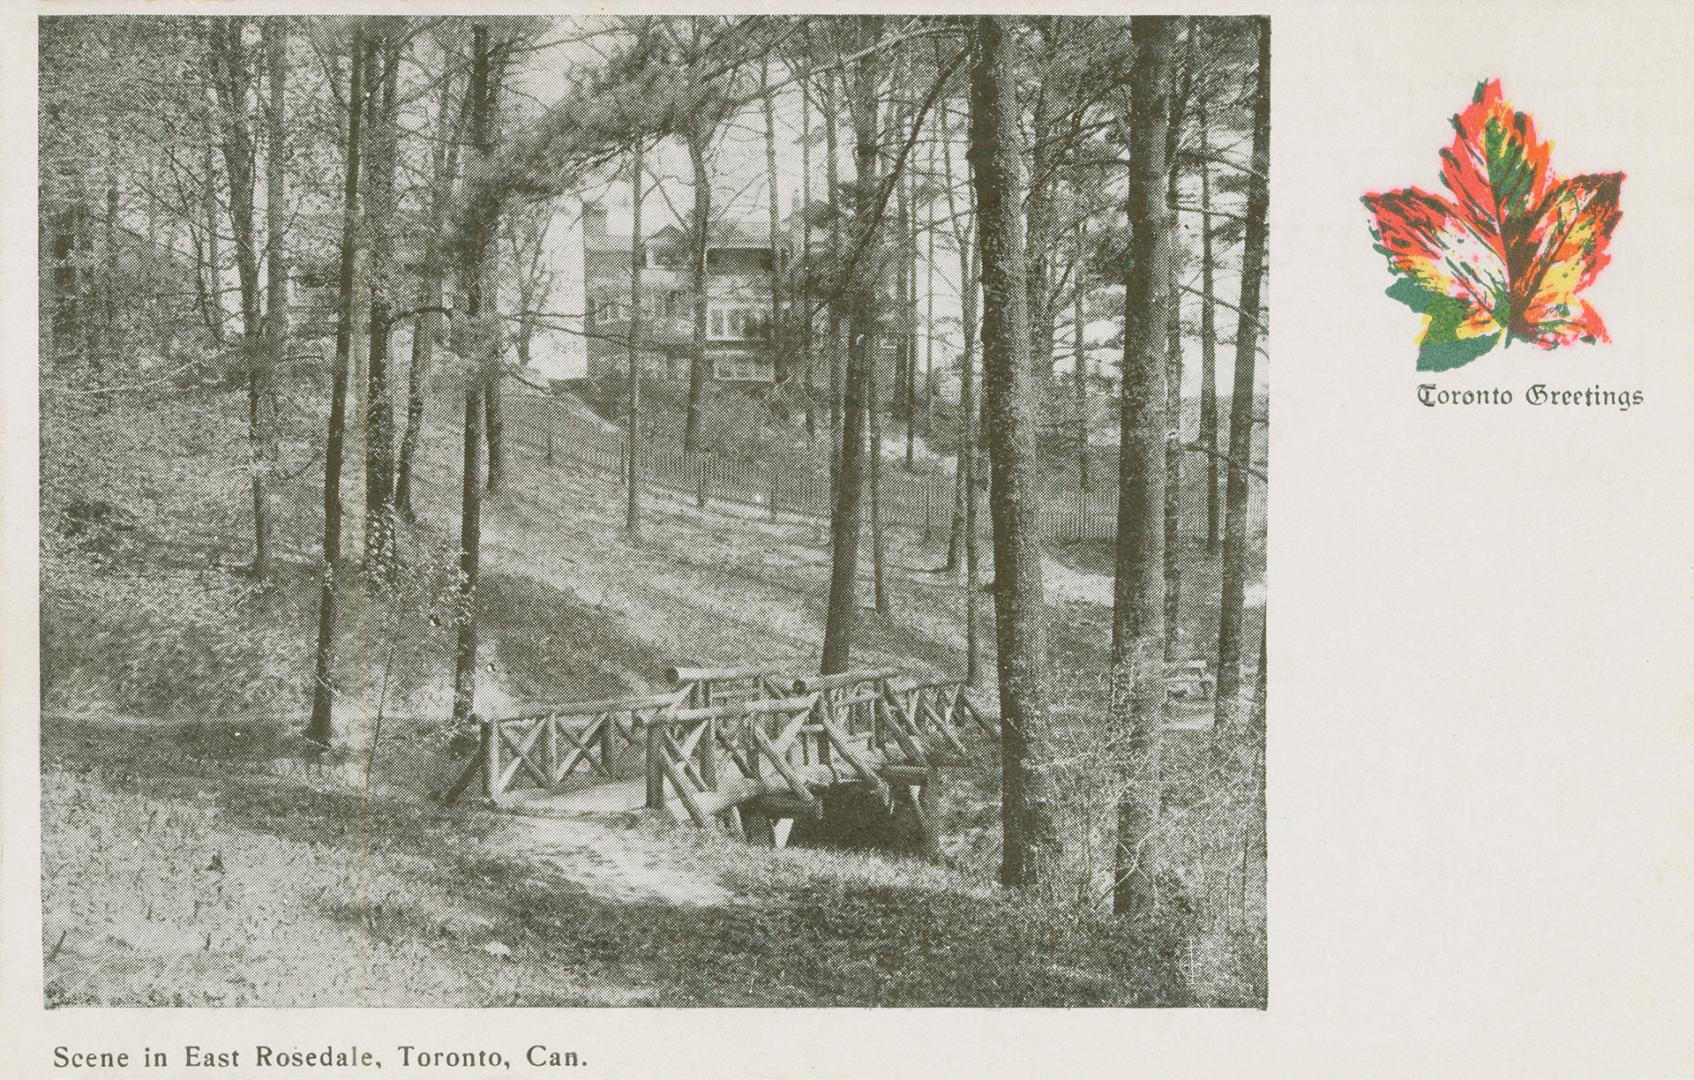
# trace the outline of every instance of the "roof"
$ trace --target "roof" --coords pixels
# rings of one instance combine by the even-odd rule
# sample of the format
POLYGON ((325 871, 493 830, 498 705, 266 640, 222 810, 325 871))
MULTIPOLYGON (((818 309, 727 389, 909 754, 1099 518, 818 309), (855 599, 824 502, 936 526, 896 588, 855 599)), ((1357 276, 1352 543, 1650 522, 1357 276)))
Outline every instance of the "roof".
MULTIPOLYGON (((765 249, 770 246, 770 230, 767 222, 751 221, 727 221, 716 224, 711 233, 711 247, 718 249, 739 248, 765 249)), ((632 242, 631 233, 606 233, 584 237, 585 250, 593 252, 629 252, 632 242)), ((687 234, 679 225, 672 223, 647 236, 647 243, 679 244, 685 241, 687 234)))

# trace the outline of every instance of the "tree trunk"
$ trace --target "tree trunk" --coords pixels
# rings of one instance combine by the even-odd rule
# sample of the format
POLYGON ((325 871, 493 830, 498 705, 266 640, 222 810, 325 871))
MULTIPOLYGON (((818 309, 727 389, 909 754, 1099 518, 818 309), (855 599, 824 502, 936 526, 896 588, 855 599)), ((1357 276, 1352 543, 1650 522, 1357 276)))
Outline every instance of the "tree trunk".
POLYGON ((221 239, 219 225, 220 210, 217 195, 216 175, 213 143, 208 139, 203 149, 203 171, 205 175, 201 208, 206 234, 206 248, 204 261, 210 305, 207 315, 209 327, 214 345, 221 350, 225 344, 221 239))
MULTIPOLYGON (((496 306, 489 271, 498 214, 498 199, 483 185, 479 185, 466 206, 461 272, 466 298, 466 316, 475 329, 476 370, 467 373, 464 397, 463 467, 459 567, 459 593, 454 688, 454 725, 467 726, 474 715, 477 679, 478 621, 476 608, 480 566, 481 456, 483 443, 484 391, 492 383, 494 337, 480 324, 491 317, 496 306)), ((490 108, 494 94, 487 25, 474 24, 470 95, 470 141, 479 175, 484 175, 492 158, 490 108)))
MULTIPOLYGON (((898 345, 894 392, 891 396, 891 412, 896 409, 905 424, 905 467, 909 474, 913 469, 915 458, 913 420, 915 413, 915 355, 912 325, 915 312, 911 303, 914 271, 912 211, 907 174, 902 176, 896 186, 898 251, 895 288, 902 327, 898 345)), ((902 116, 898 131, 906 127, 906 118, 902 116)))
POLYGON ((337 575, 340 558, 342 505, 340 490, 351 345, 355 262, 357 255, 357 229, 360 162, 364 39, 362 20, 355 20, 350 50, 349 115, 344 154, 345 167, 336 342, 325 458, 323 560, 320 585, 312 712, 306 734, 314 742, 327 747, 334 740, 334 697, 335 637, 337 617, 337 575))
POLYGON ((1135 16, 1131 23, 1136 56, 1131 73, 1131 142, 1127 213, 1131 242, 1126 291, 1124 355, 1120 421, 1119 498, 1112 632, 1110 725, 1123 750, 1124 788, 1119 797, 1113 907, 1120 914, 1146 915, 1154 902, 1153 845, 1161 796, 1157 763, 1158 734, 1166 699, 1164 669, 1164 472, 1167 309, 1172 302, 1170 264, 1174 236, 1173 215, 1167 203, 1170 70, 1179 24, 1175 18, 1135 16))
POLYGON ((369 306, 368 351, 369 391, 366 398, 365 434, 366 438, 364 560, 373 580, 386 577, 394 550, 392 445, 393 441, 392 411, 387 382, 388 357, 392 310, 382 288, 374 288, 369 306))
POLYGON ((767 337, 767 345, 772 357, 774 381, 779 386, 787 382, 792 373, 784 345, 782 294, 782 251, 779 241, 781 222, 776 145, 776 132, 772 95, 769 91, 769 55, 761 59, 760 82, 764 126, 768 219, 771 253, 771 265, 769 273, 770 305, 770 326, 767 337))
POLYGON ((638 139, 632 146, 631 179, 631 213, 632 217, 630 315, 628 326, 626 385, 626 534, 631 544, 640 542, 639 469, 640 367, 640 340, 643 296, 642 286, 645 252, 642 217, 644 176, 643 143, 638 139))
MULTIPOLYGON (((924 350, 923 405, 923 426, 926 442, 932 452, 934 448, 930 442, 935 388, 934 371, 934 335, 935 235, 938 227, 932 195, 926 207, 926 241, 924 350)), ((930 151, 927 171, 933 174, 933 151, 930 151)))
POLYGON ((1222 562, 1222 582, 1216 690, 1215 736, 1223 740, 1236 738, 1241 656, 1241 628, 1247 549, 1247 488, 1254 441, 1255 365, 1258 342, 1262 276, 1266 254, 1268 201, 1270 44, 1268 19, 1255 17, 1258 36, 1258 70, 1253 112, 1252 176, 1249 181, 1231 406, 1222 562))
MULTIPOLYGON (((1167 325, 1165 395, 1164 496, 1164 660, 1174 662, 1180 635, 1181 583, 1180 535, 1182 396, 1181 294, 1178 287, 1181 262, 1174 218, 1180 180, 1179 151, 1187 98, 1192 89, 1193 63, 1186 65, 1179 89, 1170 95, 1165 144, 1167 213, 1171 216, 1170 249, 1167 268, 1168 283, 1164 317, 1167 325)), ((1192 39, 1188 46, 1192 57, 1192 39)))
POLYGON ((845 357, 841 312, 844 283, 839 278, 839 260, 844 250, 841 217, 838 147, 839 104, 833 74, 826 74, 824 80, 823 108, 825 121, 827 202, 830 225, 830 249, 831 269, 828 302, 828 346, 829 360, 830 486, 832 509, 836 504, 844 437, 845 357))
MULTIPOLYGON (((1031 364, 1039 379, 1048 380, 1052 375, 1054 335, 1050 298, 1050 248, 1054 215, 1053 194, 1055 169, 1051 157, 1051 90, 1044 79, 1034 93, 1029 190, 1026 201, 1027 303, 1031 327, 1031 364)), ((1052 29, 1043 30, 1043 39, 1049 51, 1053 50, 1052 29)), ((1050 24, 1056 20, 1041 20, 1050 24)))
MULTIPOLYGON (((271 513, 267 480, 271 426, 265 421, 264 406, 269 386, 265 323, 261 313, 259 260, 255 232, 254 182, 255 178, 255 146, 247 97, 253 81, 244 51, 245 18, 236 17, 218 22, 212 29, 211 56, 214 82, 222 120, 220 136, 229 189, 230 218, 235 241, 243 327, 243 360, 248 370, 248 429, 250 486, 254 515, 254 577, 264 580, 271 575, 271 513)), ((115 189, 109 189, 108 232, 115 209, 115 189)))
POLYGON ((832 518, 831 578, 821 662, 822 674, 847 671, 857 618, 858 537, 862 527, 861 500, 865 467, 867 403, 879 351, 875 314, 886 299, 882 285, 881 223, 874 202, 881 183, 879 152, 881 135, 878 101, 882 67, 874 53, 854 67, 850 104, 855 140, 855 233, 861 248, 856 270, 847 281, 838 281, 835 288, 846 291, 852 330, 844 381, 843 434, 832 518))
POLYGON ((982 593, 978 533, 980 491, 977 449, 983 425, 975 375, 974 342, 977 303, 978 249, 972 247, 964 273, 964 345, 960 410, 965 428, 958 468, 963 478, 964 504, 963 530, 966 573, 965 629, 966 645, 966 682, 972 686, 979 685, 981 676, 979 620, 979 600, 982 593))
MULTIPOLYGON (((975 252, 970 233, 975 223, 961 220, 954 191, 955 181, 951 151, 952 131, 944 122, 942 134, 944 188, 958 255, 960 277, 962 346, 960 362, 961 396, 960 406, 961 432, 955 454, 955 495, 946 566, 948 573, 957 573, 967 525, 967 497, 975 476, 971 470, 975 445, 975 411, 966 401, 965 394, 974 391, 974 353, 976 329, 976 289, 975 252)), ((967 611, 974 611, 974 595, 967 603, 967 611)))
POLYGON ((366 178, 369 300, 367 355, 363 416, 365 445, 364 560, 373 571, 385 565, 392 555, 394 540, 394 460, 393 409, 389 381, 389 317, 392 311, 394 187, 397 152, 397 89, 401 48, 400 39, 390 31, 374 50, 380 59, 379 84, 372 87, 372 125, 367 132, 370 148, 366 178))
POLYGON ((1086 222, 1079 222, 1077 228, 1077 250, 1073 302, 1073 392, 1076 415, 1075 436, 1077 451, 1079 494, 1085 499, 1090 487, 1090 441, 1087 363, 1087 353, 1084 275, 1087 253, 1086 222))
POLYGON ((797 308, 801 321, 798 326, 805 378, 804 414, 808 441, 815 445, 817 436, 815 356, 813 346, 814 315, 812 307, 811 256, 812 237, 811 224, 812 190, 811 140, 811 100, 809 79, 801 79, 802 98, 801 123, 802 190, 801 242, 799 256, 799 300, 797 308))
POLYGON ((1263 951, 1267 897, 1267 825, 1266 784, 1267 650, 1266 623, 1261 623, 1260 653, 1249 725, 1249 749, 1251 761, 1249 785, 1250 796, 1246 819, 1246 865, 1244 869, 1245 917, 1246 927, 1260 944, 1250 966, 1250 976, 1257 985, 1257 996, 1262 1002, 1264 995, 1265 959, 1263 951))
POLYGON ((105 193, 103 278, 102 283, 102 313, 100 350, 91 354, 102 368, 111 369, 118 360, 119 339, 117 311, 117 281, 119 260, 118 256, 117 231, 119 208, 116 162, 109 160, 105 193))
POLYGON ((975 19, 976 52, 971 77, 971 134, 968 158, 974 170, 984 309, 982 340, 986 420, 984 427, 993 475, 990 496, 995 566, 995 613, 1001 723, 1003 853, 1000 880, 1008 886, 1051 892, 1057 884, 1063 853, 1058 793, 1052 771, 1051 733, 1046 686, 1047 659, 1041 542, 1037 512, 1036 376, 1030 364, 1025 255, 1019 219, 1023 200, 1019 145, 1015 19, 990 15, 975 19))
POLYGON ((917 254, 917 238, 915 184, 912 171, 907 169, 901 180, 906 193, 907 211, 905 217, 906 229, 902 240, 905 253, 902 259, 905 287, 902 297, 902 307, 905 314, 905 405, 906 443, 905 466, 908 473, 915 471, 915 424, 918 407, 917 254))
POLYGON ((700 411, 708 372, 706 349, 708 309, 708 253, 711 207, 711 188, 705 160, 706 136, 690 128, 684 139, 689 154, 692 171, 694 203, 693 214, 693 249, 691 258, 693 299, 692 356, 685 419, 684 456, 692 460, 699 448, 700 411))
MULTIPOLYGON (((285 365, 289 330, 289 274, 286 238, 286 174, 289 160, 286 134, 285 93, 288 76, 286 19, 271 16, 262 22, 268 81, 268 102, 266 108, 266 334, 267 338, 266 389, 272 389, 276 375, 285 365)), ((277 453, 274 407, 273 415, 266 417, 263 427, 265 470, 274 469, 277 453)), ((263 547, 270 548, 268 500, 255 499, 256 519, 266 519, 263 547)))
MULTIPOLYGON (((502 373, 497 358, 491 358, 489 371, 484 390, 484 397, 486 417, 487 469, 486 487, 489 494, 504 490, 506 469, 505 447, 503 437, 504 430, 502 373)), ((489 287, 488 305, 491 310, 494 306, 498 288, 489 287)))
MULTIPOLYGON (((432 150, 429 204, 417 303, 419 308, 442 308, 444 271, 440 235, 446 224, 446 206, 451 197, 458 166, 460 136, 468 114, 468 100, 455 102, 455 79, 443 79, 437 104, 436 144, 432 150)), ((409 521, 417 521, 411 497, 414 456, 420 440, 424 417, 424 382, 433 359, 433 349, 442 331, 445 317, 438 311, 420 312, 414 319, 411 358, 408 373, 406 428, 400 445, 395 486, 395 509, 409 521)))
POLYGON ((1198 440, 1206 450, 1206 553, 1215 556, 1219 549, 1220 503, 1220 468, 1218 438, 1219 409, 1217 395, 1213 231, 1211 212, 1210 154, 1206 94, 1202 89, 1197 102, 1197 121, 1200 143, 1199 169, 1201 185, 1201 299, 1200 322, 1201 366, 1200 407, 1198 440))
POLYGON ((876 364, 873 358, 868 376, 867 411, 869 422, 869 477, 873 575, 873 599, 875 611, 880 615, 887 615, 890 609, 886 585, 886 552, 881 501, 881 484, 883 436, 882 415, 876 364))

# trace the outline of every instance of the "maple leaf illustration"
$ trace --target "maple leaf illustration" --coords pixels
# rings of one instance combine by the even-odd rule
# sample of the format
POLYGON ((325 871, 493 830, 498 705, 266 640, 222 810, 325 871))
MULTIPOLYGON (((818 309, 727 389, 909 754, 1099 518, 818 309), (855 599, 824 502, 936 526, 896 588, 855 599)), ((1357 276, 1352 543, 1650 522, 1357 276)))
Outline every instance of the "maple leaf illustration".
POLYGON ((1441 182, 1452 198, 1413 188, 1364 195, 1363 201, 1375 217, 1371 232, 1398 279, 1387 294, 1424 315, 1417 369, 1444 370, 1465 364, 1493 348, 1519 339, 1547 349, 1572 343, 1609 341, 1605 325, 1590 303, 1578 296, 1610 261, 1607 246, 1621 214, 1618 204, 1623 172, 1558 177, 1548 165, 1553 143, 1538 140, 1533 119, 1504 100, 1498 79, 1478 84, 1472 103, 1454 118, 1455 139, 1442 154, 1441 182))

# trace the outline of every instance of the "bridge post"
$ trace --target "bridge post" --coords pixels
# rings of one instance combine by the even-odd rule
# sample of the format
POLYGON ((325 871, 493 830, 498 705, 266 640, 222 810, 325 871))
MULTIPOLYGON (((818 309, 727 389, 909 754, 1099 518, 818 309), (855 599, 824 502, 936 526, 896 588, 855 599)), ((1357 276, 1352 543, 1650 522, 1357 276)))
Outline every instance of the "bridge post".
POLYGON ((742 826, 745 837, 748 842, 757 846, 774 847, 776 842, 773 819, 768 815, 755 809, 749 804, 742 808, 741 813, 742 826))
POLYGON ((919 829, 920 853, 927 860, 939 862, 941 858, 941 816, 942 775, 939 769, 930 767, 923 782, 919 785, 915 805, 919 829))
POLYGON ((717 756, 716 752, 717 720, 709 716, 705 721, 697 751, 697 757, 702 785, 705 790, 717 790, 717 756))
MULTIPOLYGON (((833 723, 835 719, 835 690, 827 689, 821 693, 815 707, 820 721, 833 723)), ((820 736, 810 741, 810 745, 815 746, 818 764, 829 765, 831 761, 831 748, 828 739, 820 736)))
POLYGON ((479 724, 484 762, 484 794, 491 802, 498 793, 496 788, 500 768, 498 718, 483 719, 473 712, 471 717, 474 723, 479 724))
POLYGON ((543 758, 546 764, 545 768, 548 779, 547 789, 551 790, 558 780, 559 763, 558 740, 558 717, 550 715, 540 720, 545 726, 543 730, 543 758))
POLYGON ((662 810, 664 806, 663 777, 661 760, 662 748, 662 730, 661 723, 663 719, 662 713, 650 721, 646 729, 646 780, 645 807, 650 810, 662 810))

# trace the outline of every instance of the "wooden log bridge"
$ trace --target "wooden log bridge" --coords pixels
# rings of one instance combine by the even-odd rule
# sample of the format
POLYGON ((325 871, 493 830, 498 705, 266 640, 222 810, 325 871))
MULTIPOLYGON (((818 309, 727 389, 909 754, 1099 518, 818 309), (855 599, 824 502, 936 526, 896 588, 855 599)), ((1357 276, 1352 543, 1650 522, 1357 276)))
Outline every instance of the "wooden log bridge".
POLYGON ((896 797, 910 800, 927 835, 936 828, 930 809, 941 769, 973 760, 966 740, 981 732, 998 745, 998 720, 972 700, 960 680, 919 680, 888 668, 792 679, 754 668, 673 667, 670 691, 621 699, 575 703, 513 715, 480 718, 479 746, 442 798, 450 804, 475 784, 488 805, 513 812, 551 816, 648 810, 706 827, 727 827, 768 843, 776 821, 821 814, 820 795, 845 784, 873 792, 886 808, 896 797))

